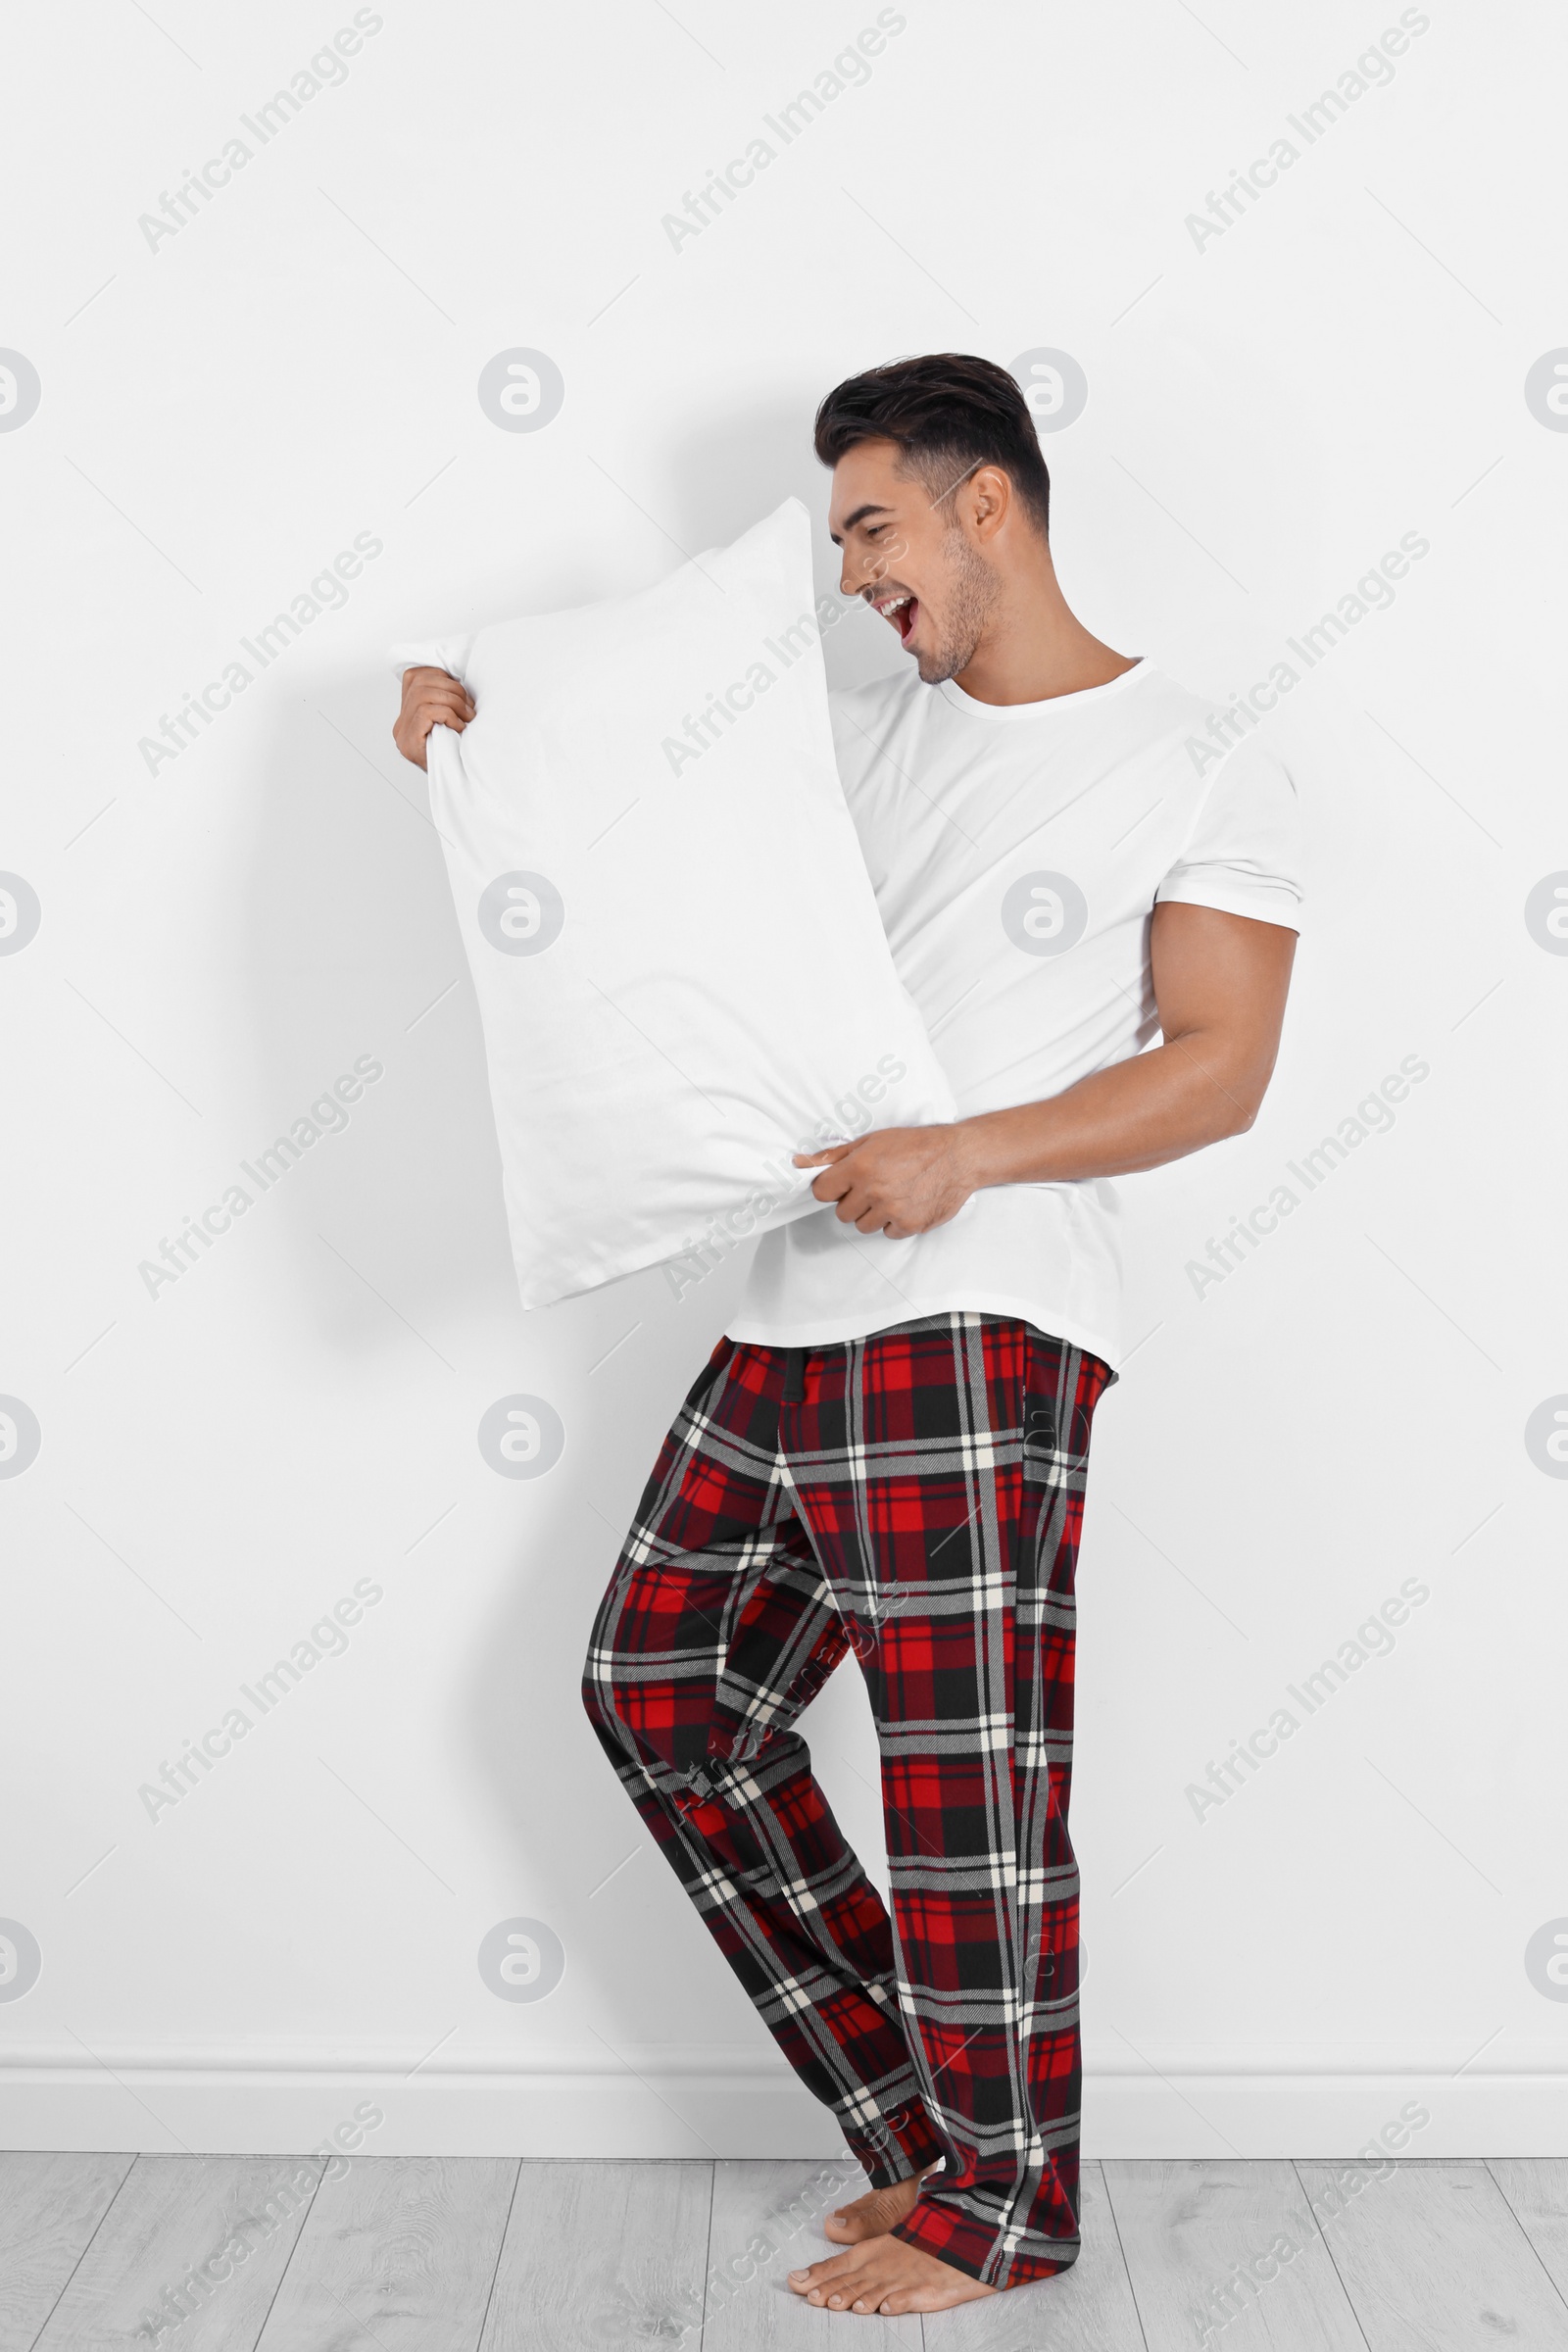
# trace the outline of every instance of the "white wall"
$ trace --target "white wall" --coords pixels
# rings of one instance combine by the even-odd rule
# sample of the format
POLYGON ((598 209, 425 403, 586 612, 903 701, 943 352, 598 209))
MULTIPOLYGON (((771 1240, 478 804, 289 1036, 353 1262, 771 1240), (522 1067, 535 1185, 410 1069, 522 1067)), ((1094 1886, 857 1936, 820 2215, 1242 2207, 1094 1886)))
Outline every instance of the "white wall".
MULTIPOLYGON (((5 170, 20 244, 0 334, 38 369, 38 412, 0 439, 9 664, 3 864, 37 893, 37 936, 0 961, 9 1046, 4 1389, 37 1416, 37 1459, 0 1482, 10 1822, 0 1911, 37 1939, 41 1976, 0 2010, 7 2135, 14 2143, 285 2148, 314 2141, 372 2093, 388 2118, 370 2146, 568 2153, 831 2151, 837 2134, 789 2079, 601 1759, 575 1695, 584 1634, 661 1433, 726 1319, 740 1260, 677 1299, 659 1272, 532 1317, 514 1305, 476 1018, 419 777, 391 747, 393 637, 633 588, 797 492, 824 510, 808 425, 820 392, 861 364, 920 348, 1070 352, 1088 374, 1088 408, 1051 442, 1060 572, 1090 625, 1221 698, 1289 662, 1302 674, 1266 724, 1304 781, 1316 844, 1310 919, 1279 1077, 1250 1135, 1126 1189, 1136 1352, 1101 1415, 1084 1557, 1077 1835, 1086 1876, 1088 2143, 1095 2152, 1343 2151, 1417 2100, 1423 2153, 1558 2146, 1568 2007, 1540 1955, 1567 1912, 1561 1730, 1563 1465, 1526 1450, 1527 1418, 1568 1388, 1561 1303, 1562 943, 1526 920, 1527 894, 1568 862, 1551 695, 1560 653, 1565 417, 1525 398, 1526 371, 1568 340, 1556 250, 1563 22, 1543 7, 1432 2, 1392 74, 1308 145, 1286 124, 1401 18, 1396 5, 1069 8, 911 0, 871 72, 785 148, 761 123, 876 21, 875 5, 558 11, 386 1, 357 55, 174 235, 137 224, 355 15, 351 6, 160 4, 24 25, 5 170), (156 1297, 137 1269, 363 1055, 382 1068, 350 1116, 156 1297), (348 1637, 181 1800, 150 1816, 138 1791, 365 1578, 380 1591, 348 1637), (137 747, 361 533, 380 544, 347 593, 156 773, 137 747), (1187 1790, 1410 1578, 1429 1596, 1244 1788, 1198 1818, 1187 1790), (537 1483, 498 1478, 474 1440, 485 1407, 522 1390, 561 1412, 564 1457, 537 1483), (475 398, 481 368, 514 346, 551 355, 565 401, 541 431, 500 431, 475 398), (480 1940, 520 1916, 560 1936, 566 1974, 545 2000, 502 2001, 479 1976, 480 1940), (1284 1172, 1410 1055, 1430 1073, 1312 1194, 1284 1172), (1286 649, 1407 533, 1429 550, 1310 673, 1286 649), (661 218, 761 131, 780 152, 727 212, 674 248, 661 218), (1185 218, 1283 133, 1301 153, 1246 216, 1200 241, 1185 218), (1197 1294, 1189 1262, 1283 1181, 1300 1203, 1242 1265, 1197 1294)), ((877 1853, 874 1745, 850 1669, 809 1718, 824 1781, 856 1838, 877 1853)), ((857 611, 828 639, 836 682, 894 666, 892 640, 857 611)))

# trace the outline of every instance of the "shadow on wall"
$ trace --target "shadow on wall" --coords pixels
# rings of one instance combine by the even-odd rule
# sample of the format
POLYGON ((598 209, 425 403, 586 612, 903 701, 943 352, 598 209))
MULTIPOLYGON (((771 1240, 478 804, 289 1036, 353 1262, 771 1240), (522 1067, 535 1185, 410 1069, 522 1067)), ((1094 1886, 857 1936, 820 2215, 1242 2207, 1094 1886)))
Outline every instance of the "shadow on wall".
POLYGON ((299 1316, 336 1350, 355 1355, 382 1350, 398 1316, 438 1347, 441 1327, 514 1296, 479 1020, 421 772, 402 760, 390 739, 396 682, 383 672, 331 677, 272 710, 257 751, 262 777, 245 879, 246 962, 264 1130, 255 1136, 250 1164, 274 1182, 269 1211, 288 1221, 299 1316), (381 1066, 337 1129, 329 1129, 333 1081, 359 1063, 381 1066), (329 1130, 312 1143, 309 1124, 329 1130))
POLYGON ((813 588, 842 615, 823 635, 829 689, 841 689, 897 671, 906 661, 891 628, 858 604, 847 604, 839 592, 840 557, 828 534, 830 474, 814 457, 811 435, 816 404, 828 384, 791 401, 743 411, 726 410, 697 423, 671 457, 673 534, 692 552, 728 543, 790 497, 802 499, 812 520, 813 588))
POLYGON ((825 538, 826 475, 810 450, 812 404, 804 396, 744 409, 729 406, 693 419, 685 437, 672 450, 669 461, 671 513, 667 519, 672 536, 693 553, 728 543, 790 498, 800 498, 820 525, 821 546, 829 559, 834 552, 825 538))

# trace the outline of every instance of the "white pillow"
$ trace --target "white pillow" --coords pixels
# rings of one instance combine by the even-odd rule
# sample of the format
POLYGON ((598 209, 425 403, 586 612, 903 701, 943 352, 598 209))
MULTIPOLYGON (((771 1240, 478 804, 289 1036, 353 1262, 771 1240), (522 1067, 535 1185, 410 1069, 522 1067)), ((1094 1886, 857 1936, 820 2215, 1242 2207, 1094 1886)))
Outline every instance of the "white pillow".
POLYGON ((397 648, 396 668, 431 662, 465 678, 478 709, 466 731, 432 730, 428 748, 430 797, 481 1007, 513 1244, 523 1303, 535 1307, 694 1250, 711 1250, 820 1208, 791 1152, 877 1127, 952 1120, 956 1109, 918 1014, 896 973, 834 761, 812 591, 808 513, 794 499, 728 548, 698 557, 657 587, 612 603, 486 627, 470 638, 397 648))

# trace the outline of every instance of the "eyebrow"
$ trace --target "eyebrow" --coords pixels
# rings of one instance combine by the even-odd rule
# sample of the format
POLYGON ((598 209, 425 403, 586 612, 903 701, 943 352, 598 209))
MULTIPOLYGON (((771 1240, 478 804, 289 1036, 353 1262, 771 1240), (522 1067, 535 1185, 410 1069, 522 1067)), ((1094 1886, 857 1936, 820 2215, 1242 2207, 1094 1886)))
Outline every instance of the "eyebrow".
MULTIPOLYGON (((845 532, 849 531, 871 514, 894 513, 892 508, 872 502, 866 502, 857 509, 845 519, 845 532)), ((841 534, 830 531, 830 539, 834 545, 842 545, 841 534)))

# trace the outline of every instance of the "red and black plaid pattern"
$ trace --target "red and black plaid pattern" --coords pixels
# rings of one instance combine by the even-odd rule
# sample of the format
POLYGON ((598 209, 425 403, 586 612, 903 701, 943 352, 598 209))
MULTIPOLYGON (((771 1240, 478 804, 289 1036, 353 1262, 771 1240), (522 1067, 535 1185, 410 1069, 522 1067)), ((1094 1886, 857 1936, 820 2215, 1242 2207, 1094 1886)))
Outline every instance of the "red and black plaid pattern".
POLYGON ((667 1436, 593 1632, 584 1699, 607 1754, 792 2067, 833 2113, 875 2185, 946 2161, 897 2233, 992 2286, 1013 2285, 1065 2268, 1078 2253, 1078 1877, 1067 1830, 1072 1722, 1075 1566, 1093 1407, 1111 1376, 1103 1362, 1014 1320, 952 1312, 809 1352, 721 1341, 667 1436), (851 1647, 864 1672, 880 1741, 894 1921, 844 1839, 811 1769, 796 1718, 851 1647))

